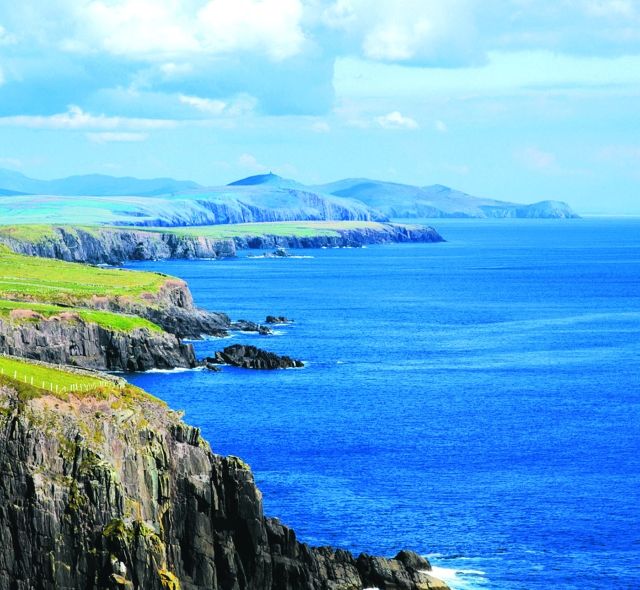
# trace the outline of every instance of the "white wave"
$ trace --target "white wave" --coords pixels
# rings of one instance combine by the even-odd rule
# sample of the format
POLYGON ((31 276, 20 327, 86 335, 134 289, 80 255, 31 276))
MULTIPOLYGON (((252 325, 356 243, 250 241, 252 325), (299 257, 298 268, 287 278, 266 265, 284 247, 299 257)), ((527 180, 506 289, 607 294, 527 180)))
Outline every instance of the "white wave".
POLYGON ((194 339, 186 338, 182 339, 183 342, 190 343, 195 343, 205 341, 214 341, 230 339, 234 337, 231 333, 225 336, 217 336, 205 334, 200 334, 200 338, 194 339))
POLYGON ((290 255, 286 257, 292 259, 311 259, 315 258, 314 256, 310 255, 290 255))
POLYGON ((474 590, 486 587, 488 581, 485 571, 474 569, 451 568, 432 565, 432 569, 428 573, 445 582, 450 586, 452 590, 474 590))
POLYGON ((205 367, 200 366, 193 368, 182 368, 182 367, 170 369, 161 369, 155 368, 144 371, 145 374, 160 373, 160 374, 169 373, 176 373, 174 374, 187 372, 204 371, 205 367))

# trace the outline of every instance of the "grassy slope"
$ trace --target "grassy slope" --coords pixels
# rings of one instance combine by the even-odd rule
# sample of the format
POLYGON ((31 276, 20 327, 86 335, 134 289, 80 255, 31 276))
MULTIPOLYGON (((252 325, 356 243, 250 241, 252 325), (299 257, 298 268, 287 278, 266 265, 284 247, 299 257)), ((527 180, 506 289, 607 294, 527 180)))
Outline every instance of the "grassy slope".
POLYGON ((74 398, 89 398, 112 400, 112 408, 127 408, 138 410, 141 402, 151 402, 157 406, 166 407, 164 402, 140 389, 127 383, 118 384, 106 375, 73 372, 54 365, 35 364, 27 360, 20 360, 0 355, 0 386, 6 386, 16 391, 21 401, 50 396, 65 401, 70 401, 74 398))
MULTIPOLYGON (((10 318, 12 310, 30 310, 46 318, 50 318, 62 314, 74 314, 87 323, 94 323, 111 330, 126 332, 141 328, 161 332, 161 328, 148 320, 135 316, 88 309, 63 307, 49 304, 17 302, 4 300, 0 300, 0 318, 10 318)), ((14 317, 13 321, 30 321, 30 318, 16 320, 14 317)))
POLYGON ((73 385, 81 386, 85 388, 93 388, 102 387, 106 384, 113 387, 112 383, 98 377, 100 376, 92 377, 74 373, 58 369, 51 366, 43 366, 25 361, 13 359, 8 357, 0 356, 0 374, 8 379, 13 379, 31 386, 31 380, 33 377, 33 386, 37 388, 42 388, 43 381, 45 384, 45 389, 49 389, 49 384, 53 384, 55 391, 55 386, 58 385, 58 390, 64 388, 69 389, 73 385))
POLYGON ((133 300, 141 299, 145 293, 157 294, 167 280, 166 276, 153 273, 103 269, 85 265, 48 259, 25 256, 14 253, 4 246, 0 246, 0 298, 44 302, 50 304, 67 304, 89 299, 93 297, 124 297, 133 300))
MULTIPOLYGON (((289 222, 272 222, 237 224, 224 224, 204 226, 174 227, 147 227, 63 226, 66 231, 73 232, 76 228, 96 234, 102 231, 134 231, 160 233, 169 233, 182 236, 203 237, 214 239, 227 239, 236 237, 261 236, 273 235, 277 236, 308 237, 324 236, 337 237, 340 231, 364 229, 382 229, 386 226, 378 222, 358 221, 291 221, 289 222)), ((46 225, 28 225, 0 226, 0 238, 10 238, 30 243, 36 243, 57 238, 54 228, 60 226, 46 225)))
POLYGON ((264 236, 268 235, 302 237, 330 236, 335 237, 340 236, 339 231, 359 229, 374 229, 382 227, 380 223, 363 221, 292 221, 290 222, 272 222, 202 226, 165 228, 148 228, 154 231, 160 231, 180 235, 223 239, 227 238, 251 236, 264 236))

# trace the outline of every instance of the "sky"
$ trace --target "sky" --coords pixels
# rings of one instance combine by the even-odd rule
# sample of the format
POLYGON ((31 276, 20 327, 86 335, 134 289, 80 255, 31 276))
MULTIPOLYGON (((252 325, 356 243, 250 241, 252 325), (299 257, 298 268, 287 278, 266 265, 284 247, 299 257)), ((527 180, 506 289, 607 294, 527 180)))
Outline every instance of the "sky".
POLYGON ((0 166, 44 179, 89 173, 191 179, 206 185, 223 184, 245 176, 271 171, 312 185, 347 177, 365 177, 419 185, 444 184, 479 196, 524 202, 552 199, 565 200, 581 213, 640 214, 640 0, 25 0, 18 2, 0 1, 0 166))

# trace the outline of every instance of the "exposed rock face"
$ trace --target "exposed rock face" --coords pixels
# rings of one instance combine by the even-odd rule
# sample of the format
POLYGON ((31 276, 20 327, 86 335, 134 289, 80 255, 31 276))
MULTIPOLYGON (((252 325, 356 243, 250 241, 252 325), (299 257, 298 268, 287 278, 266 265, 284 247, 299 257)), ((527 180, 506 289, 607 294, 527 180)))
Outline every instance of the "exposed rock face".
POLYGON ((4 238, 3 242, 16 252, 25 254, 76 262, 86 262, 94 264, 110 264, 115 265, 130 260, 147 260, 177 258, 218 258, 234 256, 236 252, 233 240, 214 240, 206 238, 187 238, 168 233, 151 232, 134 229, 123 230, 101 229, 86 230, 78 228, 55 227, 53 236, 37 243, 26 242, 4 238))
POLYGON ((119 264, 126 261, 178 258, 222 258, 235 256, 238 249, 348 247, 396 242, 439 242, 444 240, 432 227, 408 227, 391 224, 382 224, 380 229, 366 228, 338 231, 338 236, 297 237, 277 236, 239 237, 231 239, 218 239, 178 236, 171 233, 153 232, 135 229, 105 229, 99 228, 88 230, 78 228, 58 227, 53 228, 53 236, 36 243, 1 237, 0 241, 18 253, 77 262, 86 262, 96 264, 119 264))
POLYGON ((197 366, 193 346, 180 342, 176 336, 167 333, 141 329, 124 332, 107 329, 99 325, 72 318, 60 319, 56 317, 49 319, 38 319, 25 322, 0 320, 0 349, 3 353, 58 364, 66 364, 95 369, 121 371, 145 371, 153 368, 168 369, 179 367, 189 368, 197 366))
POLYGON ((110 399, 72 398, 67 402, 49 396, 19 402, 15 390, 0 384, 0 550, 0 590, 47 590, 56 588, 162 590, 356 590, 370 588, 414 590, 447 589, 446 585, 429 574, 429 563, 407 551, 390 560, 362 555, 356 559, 346 551, 310 547, 297 541, 293 531, 263 516, 261 497, 249 469, 239 458, 214 456, 195 428, 187 426, 161 403, 129 389, 110 399))
POLYGON ((265 351, 254 346, 237 344, 225 348, 221 351, 217 352, 214 358, 208 358, 206 362, 225 364, 248 369, 269 370, 288 368, 299 368, 304 366, 304 362, 285 356, 281 356, 271 352, 265 351))

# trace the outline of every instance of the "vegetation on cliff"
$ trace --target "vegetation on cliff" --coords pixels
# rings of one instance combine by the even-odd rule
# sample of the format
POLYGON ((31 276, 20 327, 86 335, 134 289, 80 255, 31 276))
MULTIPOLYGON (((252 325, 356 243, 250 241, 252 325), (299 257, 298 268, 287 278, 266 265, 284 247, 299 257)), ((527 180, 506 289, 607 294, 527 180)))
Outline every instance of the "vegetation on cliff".
POLYGON ((0 298, 67 305, 82 302, 88 302, 93 298, 123 298, 130 301, 152 301, 167 283, 168 277, 156 273, 138 272, 101 268, 17 254, 5 246, 0 246, 0 298))
MULTIPOLYGON (((263 515, 261 497, 248 466, 234 457, 226 458, 213 454, 198 430, 183 423, 180 414, 168 410, 165 404, 133 386, 111 380, 103 386, 62 396, 9 377, 0 377, 0 454, 4 476, 0 480, 0 564, 0 589, 92 588, 97 590, 117 588, 155 590, 177 589, 202 590, 359 590, 372 587, 412 590, 446 589, 446 585, 431 575, 429 562, 415 554, 401 551, 393 560, 362 555, 357 558, 347 551, 310 547, 297 541, 294 531, 263 515)), ((65 370, 40 365, 25 370, 45 370, 56 379, 70 378, 65 370)))

